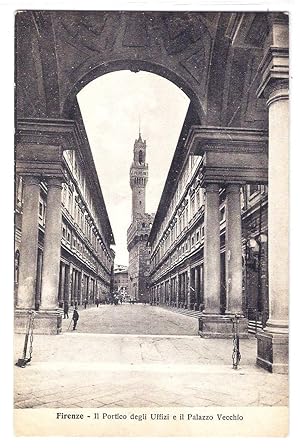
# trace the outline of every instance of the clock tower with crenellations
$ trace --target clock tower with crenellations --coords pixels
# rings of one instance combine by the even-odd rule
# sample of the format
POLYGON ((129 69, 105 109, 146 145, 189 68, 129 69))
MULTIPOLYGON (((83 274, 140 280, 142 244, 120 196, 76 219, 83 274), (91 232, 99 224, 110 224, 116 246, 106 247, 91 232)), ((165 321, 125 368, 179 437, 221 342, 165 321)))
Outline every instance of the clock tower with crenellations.
POLYGON ((146 140, 142 140, 141 136, 141 132, 139 130, 139 138, 135 140, 134 147, 134 156, 133 161, 131 165, 130 172, 130 184, 132 191, 132 221, 142 214, 145 214, 145 203, 146 187, 148 179, 148 164, 145 162, 146 158, 146 140))
POLYGON ((141 302, 149 302, 149 284, 150 254, 147 245, 148 238, 154 217, 154 214, 149 214, 145 212, 146 208, 146 187, 148 180, 148 165, 146 162, 146 140, 142 140, 140 128, 138 137, 134 142, 133 155, 133 161, 130 168, 130 184, 132 191, 132 215, 131 224, 127 232, 127 246, 129 254, 128 275, 128 291, 131 298, 141 302))

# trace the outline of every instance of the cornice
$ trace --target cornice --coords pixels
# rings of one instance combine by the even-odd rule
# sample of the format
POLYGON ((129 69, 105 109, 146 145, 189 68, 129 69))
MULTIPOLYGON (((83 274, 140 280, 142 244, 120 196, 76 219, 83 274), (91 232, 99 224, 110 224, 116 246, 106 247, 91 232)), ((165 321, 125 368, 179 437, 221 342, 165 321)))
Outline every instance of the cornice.
POLYGON ((57 119, 33 118, 21 118, 17 120, 16 127, 16 139, 17 143, 29 143, 41 145, 45 144, 49 144, 53 146, 59 146, 64 150, 77 148, 77 135, 76 124, 73 120, 57 119))
POLYGON ((258 69, 258 73, 259 73, 261 77, 261 81, 258 88, 256 92, 257 97, 268 96, 268 92, 266 90, 267 87, 275 82, 284 80, 288 93, 289 71, 289 49, 275 46, 270 46, 268 50, 265 54, 258 69))
POLYGON ((203 126, 192 126, 187 137, 186 143, 186 147, 189 153, 203 156, 205 152, 209 151, 226 152, 242 152, 251 153, 266 151, 268 142, 267 131, 260 129, 226 127, 203 126))

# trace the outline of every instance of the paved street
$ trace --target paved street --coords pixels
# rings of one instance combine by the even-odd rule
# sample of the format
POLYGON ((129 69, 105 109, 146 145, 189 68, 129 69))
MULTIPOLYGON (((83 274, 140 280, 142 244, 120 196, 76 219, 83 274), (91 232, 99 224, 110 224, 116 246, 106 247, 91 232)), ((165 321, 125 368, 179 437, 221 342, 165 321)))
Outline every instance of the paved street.
MULTIPOLYGON (((197 319, 181 315, 165 309, 140 305, 131 305, 114 306, 106 305, 98 308, 94 307, 80 311, 80 318, 77 331, 67 331, 69 320, 63 320, 64 330, 63 334, 57 336, 35 335, 34 340, 33 359, 30 365, 23 369, 15 367, 15 408, 131 407, 178 406, 284 406, 288 404, 288 379, 286 375, 271 374, 255 366, 256 342, 254 337, 241 341, 242 358, 240 368, 234 372, 231 364, 232 342, 228 340, 216 340, 202 339, 197 336, 197 319)), ((24 335, 15 335, 15 360, 21 357, 24 335)))
MULTIPOLYGON (((85 333, 116 334, 135 334, 158 335, 197 335, 198 329, 198 321, 189 317, 181 315, 159 307, 147 305, 137 304, 131 305, 126 303, 122 305, 102 305, 97 308, 95 307, 79 310, 80 316, 77 327, 76 332, 85 333)), ((67 330, 69 323, 67 320, 63 320, 63 330, 67 330)), ((72 312, 68 315, 72 318, 72 312)))

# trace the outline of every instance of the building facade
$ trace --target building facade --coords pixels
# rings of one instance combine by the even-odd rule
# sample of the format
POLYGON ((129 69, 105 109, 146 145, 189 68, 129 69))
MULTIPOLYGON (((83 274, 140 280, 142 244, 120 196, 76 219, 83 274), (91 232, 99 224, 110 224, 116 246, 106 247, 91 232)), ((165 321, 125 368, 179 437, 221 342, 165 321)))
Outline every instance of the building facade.
POLYGON ((149 302, 149 284, 150 262, 150 252, 147 246, 147 242, 154 216, 145 212, 146 192, 146 187, 148 179, 148 165, 146 162, 146 141, 142 139, 140 131, 139 136, 135 141, 133 152, 133 161, 130 170, 130 184, 132 191, 132 221, 127 233, 127 246, 129 254, 128 279, 128 292, 131 298, 137 301, 145 302, 149 302))
POLYGON ((114 291, 124 297, 128 294, 128 267, 126 266, 120 265, 116 265, 114 269, 114 291))
POLYGON ((15 214, 15 285, 16 331, 23 331, 26 324, 26 312, 31 309, 37 312, 35 331, 55 333, 61 331, 61 309, 66 303, 70 306, 79 306, 84 303, 92 304, 96 301, 103 301, 111 293, 114 252, 110 246, 115 244, 100 186, 94 170, 89 170, 87 162, 79 151, 68 149, 63 152, 61 162, 63 177, 59 178, 36 175, 28 175, 34 168, 32 162, 17 162, 15 214), (53 247, 56 238, 59 243, 56 253, 58 261, 56 276, 56 282, 52 287, 49 298, 49 284, 55 271, 53 247), (26 246, 33 238, 37 238, 34 252, 29 253, 26 246), (34 265, 34 277, 27 277, 28 264, 30 260, 34 265), (55 187, 55 202, 50 192, 53 183, 55 187), (50 322, 46 322, 49 316, 50 322), (29 290, 29 279, 31 286, 29 290))
POLYGON ((213 263, 218 256, 216 272, 219 278, 214 310, 213 323, 204 321, 208 303, 205 299, 205 283, 216 282, 216 278, 211 279, 211 270, 205 278, 205 261, 211 257, 211 251, 205 248, 205 243, 212 238, 206 215, 207 205, 207 191, 202 185, 203 173, 203 156, 194 154, 186 155, 185 148, 187 136, 183 129, 179 140, 149 237, 149 242, 151 249, 151 303, 199 311, 200 323, 199 334, 205 337, 222 337, 231 336, 231 320, 226 319, 237 312, 241 315, 240 322, 240 335, 246 337, 248 331, 255 332, 264 326, 268 318, 268 287, 267 270, 268 262, 267 251, 268 229, 267 213, 268 207, 268 185, 246 184, 238 184, 231 187, 221 184, 214 186, 215 198, 214 204, 216 217, 218 221, 218 234, 214 242, 213 263), (234 253, 235 247, 230 251, 229 247, 229 238, 235 238, 235 234, 227 225, 231 205, 230 188, 234 191, 236 222, 235 232, 240 230, 240 257, 235 262, 233 276, 239 274, 239 291, 235 296, 238 301, 238 306, 233 312, 230 308, 230 290, 232 283, 229 262, 234 253))

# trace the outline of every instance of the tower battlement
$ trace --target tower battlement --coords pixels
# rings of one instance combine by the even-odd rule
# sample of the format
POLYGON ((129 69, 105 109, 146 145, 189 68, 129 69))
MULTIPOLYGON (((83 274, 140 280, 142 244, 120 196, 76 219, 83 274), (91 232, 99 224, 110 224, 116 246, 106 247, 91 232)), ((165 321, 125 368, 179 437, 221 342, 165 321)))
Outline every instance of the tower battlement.
POLYGON ((149 249, 147 245, 148 236, 150 234, 153 217, 145 212, 145 205, 146 187, 148 180, 148 163, 146 163, 146 140, 142 139, 140 129, 139 136, 135 141, 133 147, 133 161, 130 168, 130 185, 132 192, 132 221, 127 233, 127 246, 129 253, 128 282, 128 288, 130 296, 140 301, 145 302, 149 301, 149 274, 150 260, 149 249))

